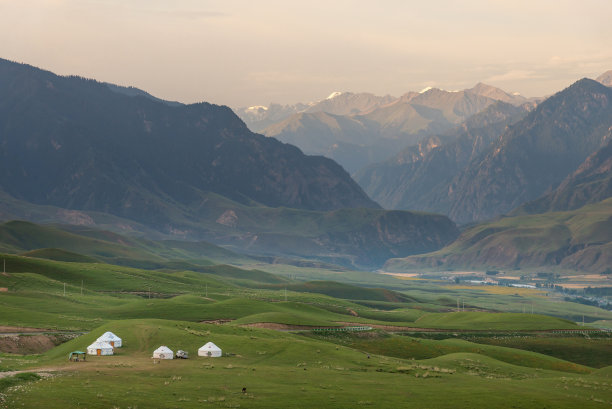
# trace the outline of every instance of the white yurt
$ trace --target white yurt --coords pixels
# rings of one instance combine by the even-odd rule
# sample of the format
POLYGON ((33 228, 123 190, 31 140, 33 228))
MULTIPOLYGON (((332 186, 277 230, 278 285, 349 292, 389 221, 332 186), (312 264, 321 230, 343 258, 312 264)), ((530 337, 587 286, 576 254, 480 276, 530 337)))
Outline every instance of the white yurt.
POLYGON ((161 346, 153 352, 153 358, 164 359, 172 359, 174 358, 174 354, 172 350, 165 346, 161 346))
POLYGON ((221 357, 222 355, 222 350, 212 342, 208 342, 200 348, 198 350, 198 356, 213 357, 221 357))
POLYGON ((87 354, 90 355, 99 355, 97 356, 106 355, 113 355, 114 352, 113 347, 107 342, 97 341, 88 346, 87 349, 87 354))
POLYGON ((111 332, 106 332, 96 340, 98 341, 107 342, 112 345, 110 346, 117 347, 122 347, 122 339, 113 333, 111 332))

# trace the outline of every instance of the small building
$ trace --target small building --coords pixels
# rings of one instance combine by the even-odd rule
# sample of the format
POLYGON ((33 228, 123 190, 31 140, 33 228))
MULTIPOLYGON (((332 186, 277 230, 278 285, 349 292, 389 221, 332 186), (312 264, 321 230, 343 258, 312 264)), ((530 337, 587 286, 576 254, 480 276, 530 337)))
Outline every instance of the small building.
POLYGON ((73 361, 77 362, 81 361, 85 361, 87 353, 82 351, 74 351, 69 354, 69 361, 73 361))
POLYGON ((95 355, 99 356, 106 355, 114 355, 114 349, 109 343, 101 341, 96 341, 87 347, 87 355, 95 355))
POLYGON ((173 359, 174 355, 173 351, 166 346, 161 346, 153 352, 153 358, 162 359, 173 359))
POLYGON ((122 339, 113 333, 111 332, 107 332, 100 336, 97 340, 97 341, 108 342, 112 346, 115 348, 122 347, 122 339))
POLYGON ((221 357, 222 355, 222 350, 212 342, 208 342, 200 348, 198 350, 198 356, 213 357, 221 357))

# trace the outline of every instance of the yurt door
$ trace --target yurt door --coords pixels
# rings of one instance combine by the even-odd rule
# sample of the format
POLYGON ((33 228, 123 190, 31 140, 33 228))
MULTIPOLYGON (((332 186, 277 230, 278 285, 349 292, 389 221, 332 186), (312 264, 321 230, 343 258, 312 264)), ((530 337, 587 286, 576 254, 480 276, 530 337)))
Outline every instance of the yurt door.
POLYGON ((96 352, 97 350, 97 355, 100 356, 101 354, 101 349, 97 349, 96 352))
POLYGON ((110 341, 111 346, 113 346, 114 348, 115 344, 114 346, 115 342, 114 341, 110 341))
POLYGON ((207 354, 208 357, 212 357, 212 352, 210 351, 208 351, 207 354))

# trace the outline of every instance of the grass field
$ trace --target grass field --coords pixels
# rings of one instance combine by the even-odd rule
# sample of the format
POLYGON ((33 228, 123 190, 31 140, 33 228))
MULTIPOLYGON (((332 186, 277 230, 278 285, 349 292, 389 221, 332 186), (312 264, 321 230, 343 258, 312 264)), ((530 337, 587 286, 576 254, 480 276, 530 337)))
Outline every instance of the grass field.
MULTIPOLYGON (((51 251, 56 260, 9 255, 5 256, 8 274, 0 274, 0 286, 9 290, 0 294, 0 325, 79 331, 86 333, 39 355, 0 354, 0 371, 29 370, 41 375, 19 374, 0 379, 0 408, 166 408, 241 407, 256 408, 369 407, 446 408, 452 395, 453 406, 460 408, 487 407, 554 408, 605 407, 612 404, 612 375, 607 358, 597 358, 611 347, 610 338, 561 337, 542 341, 533 333, 553 329, 580 329, 574 322, 550 315, 490 312, 483 309, 534 305, 534 310, 568 311, 577 304, 565 303, 532 292, 499 294, 433 285, 425 280, 411 281, 365 272, 338 271, 271 265, 267 268, 240 268, 224 265, 200 265, 195 272, 178 263, 172 268, 150 270, 100 263, 88 263, 73 254, 51 251), (266 324, 337 329, 345 322, 387 328, 407 327, 442 330, 436 339, 390 334, 385 329, 355 333, 331 332, 283 332, 248 326, 266 324), (124 346, 112 357, 89 357, 87 362, 67 362, 68 352, 83 349, 108 329, 123 337, 124 346), (150 355, 159 345, 190 351, 191 359, 154 363, 150 355), (195 357, 197 348, 212 340, 224 350, 223 358, 213 359, 195 357), (465 312, 453 312, 458 296, 467 304, 465 312), (199 322, 220 320, 226 324, 214 325, 199 322)), ((604 321, 608 312, 583 305, 604 321)))
POLYGON ((453 396, 453 406, 461 408, 486 407, 558 408, 605 407, 612 402, 609 371, 578 374, 562 370, 538 369, 503 362, 482 354, 462 352, 446 354, 432 359, 414 360, 364 353, 348 347, 295 335, 264 330, 155 320, 129 320, 110 323, 63 345, 29 363, 34 366, 52 368, 56 376, 20 384, 16 389, 7 388, 5 407, 51 408, 158 408, 244 407, 255 408, 285 407, 298 408, 327 407, 387 407, 447 408, 449 396, 453 396), (90 357, 87 362, 67 363, 66 356, 69 351, 83 348, 105 330, 111 330, 123 337, 125 346, 113 357, 90 357), (150 357, 153 350, 163 344, 175 350, 179 348, 190 351, 193 358, 155 363, 150 357), (216 359, 193 357, 195 350, 207 341, 213 341, 229 355, 216 359))

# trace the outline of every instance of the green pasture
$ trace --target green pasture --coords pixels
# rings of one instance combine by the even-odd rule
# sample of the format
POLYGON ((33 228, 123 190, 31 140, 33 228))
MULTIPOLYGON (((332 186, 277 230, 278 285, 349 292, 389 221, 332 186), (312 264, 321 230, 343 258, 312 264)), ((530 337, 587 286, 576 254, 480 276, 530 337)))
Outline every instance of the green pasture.
POLYGON ((292 334, 266 330, 159 320, 126 320, 110 322, 39 357, 33 367, 47 368, 56 375, 48 378, 20 381, 18 387, 5 389, 5 407, 50 408, 169 408, 238 407, 260 408, 369 407, 446 408, 452 395, 454 407, 539 408, 607 407, 612 401, 612 393, 607 372, 602 370, 587 374, 577 374, 570 371, 533 368, 511 364, 477 353, 453 353, 426 360, 415 360, 365 353, 345 346, 292 334), (89 357, 87 362, 67 362, 67 354, 73 350, 83 348, 108 329, 123 337, 124 345, 113 357, 89 357), (161 345, 190 351, 191 359, 156 362, 150 358, 153 350, 161 345), (224 357, 215 359, 196 357, 196 349, 208 341, 213 341, 225 351, 224 357))

